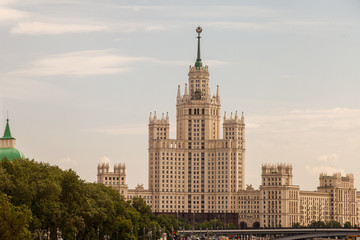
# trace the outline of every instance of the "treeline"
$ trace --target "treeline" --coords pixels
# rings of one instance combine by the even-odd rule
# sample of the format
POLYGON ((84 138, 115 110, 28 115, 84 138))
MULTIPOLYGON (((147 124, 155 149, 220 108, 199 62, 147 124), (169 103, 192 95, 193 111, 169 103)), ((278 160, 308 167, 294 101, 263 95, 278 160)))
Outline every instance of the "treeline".
POLYGON ((227 224, 223 223, 220 219, 212 219, 214 220, 206 221, 205 221, 201 223, 195 223, 195 229, 234 229, 237 227, 234 224, 230 223, 231 224, 227 224))
POLYGON ((354 226, 349 222, 345 222, 343 226, 342 226, 340 222, 336 221, 330 221, 326 222, 322 221, 314 221, 309 224, 305 226, 300 224, 301 223, 294 223, 293 226, 295 228, 357 228, 357 226, 355 224, 354 226))
POLYGON ((169 235, 178 228, 188 228, 189 224, 183 220, 179 221, 172 215, 161 215, 155 216, 141 198, 136 198, 131 202, 127 202, 119 195, 118 191, 100 184, 83 182, 73 170, 62 170, 58 167, 43 163, 39 163, 32 160, 15 160, 11 162, 5 159, 0 162, 0 239, 14 240, 39 238, 40 233, 43 238, 47 235, 56 240, 59 235, 64 239, 102 239, 106 238, 111 239, 142 239, 145 235, 147 239, 158 239, 163 231, 169 235))

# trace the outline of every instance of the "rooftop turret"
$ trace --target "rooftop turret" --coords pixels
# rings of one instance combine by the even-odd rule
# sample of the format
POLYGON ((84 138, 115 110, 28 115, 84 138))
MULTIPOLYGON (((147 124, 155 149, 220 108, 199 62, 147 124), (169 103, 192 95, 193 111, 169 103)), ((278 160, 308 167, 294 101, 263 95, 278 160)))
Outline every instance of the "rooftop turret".
POLYGON ((7 119, 7 121, 3 137, 1 138, 0 139, 0 161, 5 158, 6 158, 11 161, 15 159, 18 159, 25 158, 24 154, 22 152, 15 148, 16 146, 16 139, 12 137, 9 124, 9 119, 7 119))
POLYGON ((9 124, 9 119, 7 119, 6 127, 4 133, 3 137, 1 138, 0 139, 5 139, 3 140, 8 139, 16 139, 12 137, 9 124))

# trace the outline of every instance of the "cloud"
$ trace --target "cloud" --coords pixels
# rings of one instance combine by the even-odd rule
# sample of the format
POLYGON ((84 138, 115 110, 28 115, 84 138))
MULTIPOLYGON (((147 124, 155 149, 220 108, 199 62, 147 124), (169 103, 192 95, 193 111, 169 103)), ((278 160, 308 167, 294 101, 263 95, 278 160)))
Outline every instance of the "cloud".
POLYGON ((16 34, 42 35, 45 34, 55 35, 67 33, 76 33, 95 32, 108 30, 108 27, 101 25, 76 24, 51 23, 44 22, 21 22, 11 29, 11 33, 16 34))
POLYGON ((247 122, 252 125, 257 127, 252 129, 259 131, 270 131, 279 133, 300 132, 311 132, 323 130, 345 131, 355 129, 360 129, 360 109, 338 108, 334 108, 332 109, 326 109, 314 110, 310 109, 306 110, 296 110, 277 113, 277 114, 253 116, 248 117, 247 122))
POLYGON ((306 165, 306 169, 311 175, 315 176, 319 176, 321 174, 319 173, 324 173, 330 175, 334 173, 340 173, 344 176, 346 175, 345 170, 341 168, 337 168, 329 166, 312 166, 306 165))
POLYGON ((110 158, 106 157, 108 156, 104 156, 100 158, 100 162, 102 163, 106 163, 110 164, 111 162, 110 158))
MULTIPOLYGON (((272 16, 272 18, 259 19, 253 20, 252 18, 242 21, 234 19, 233 21, 221 21, 223 20, 215 21, 211 21, 205 22, 205 25, 210 27, 222 29, 234 30, 256 31, 277 32, 282 32, 293 33, 293 32, 305 34, 314 34, 314 30, 318 29, 320 27, 325 28, 325 27, 329 28, 333 27, 334 24, 324 21, 316 20, 300 21, 292 20, 286 16, 286 21, 274 21, 272 16)), ((346 25, 349 23, 342 23, 341 25, 346 25)))
POLYGON ((3 7, 0 6, 0 23, 15 21, 17 21, 25 18, 29 15, 25 12, 21 11, 15 9, 3 7))
POLYGON ((110 50, 90 50, 86 51, 82 51, 60 54, 46 56, 32 62, 28 67, 8 73, 11 75, 19 75, 51 76, 58 75, 81 76, 98 75, 115 74, 126 71, 130 71, 131 67, 125 65, 129 63, 137 61, 147 61, 152 60, 147 58, 121 56, 116 54, 110 50))
POLYGON ((255 123, 247 123, 246 125, 246 129, 255 129, 260 127, 260 125, 255 123))
POLYGON ((213 4, 209 3, 206 7, 206 11, 199 11, 199 7, 204 7, 201 5, 194 2, 190 6, 185 4, 177 4, 172 6, 168 5, 167 6, 161 5, 151 5, 153 6, 142 4, 144 5, 115 5, 112 7, 122 10, 138 12, 149 12, 153 13, 155 12, 162 16, 177 16, 180 11, 183 17, 187 19, 194 19, 192 18, 201 19, 208 18, 212 19, 217 18, 221 19, 225 17, 236 17, 240 16, 245 17, 254 17, 261 18, 273 16, 277 16, 278 12, 270 8, 261 7, 257 6, 239 6, 239 4, 231 5, 217 4, 213 4))
POLYGON ((145 32, 160 31, 166 30, 166 27, 164 26, 158 25, 154 25, 152 26, 148 26, 145 28, 145 32))
POLYGON ((307 79, 312 79, 312 77, 310 76, 302 75, 286 74, 282 74, 284 75, 280 75, 279 77, 285 79, 298 79, 302 80, 307 79))
POLYGON ((229 64, 229 62, 217 60, 206 60, 203 62, 207 63, 205 64, 210 66, 214 67, 212 66, 224 65, 229 64))
POLYGON ((115 126, 103 127, 99 128, 85 129, 85 131, 89 132, 93 132, 105 134, 110 135, 147 135, 148 133, 148 129, 146 124, 145 123, 143 124, 128 124, 115 126))
POLYGON ((61 159, 58 161, 59 165, 60 166, 66 168, 70 168, 78 165, 78 164, 77 160, 75 160, 70 157, 66 157, 62 159, 61 159))
POLYGON ((48 102, 55 97, 62 97, 66 96, 66 93, 60 89, 57 88, 50 84, 30 79, 14 78, 3 75, 4 76, 0 81, 0 97, 3 98, 22 100, 30 100, 28 99, 37 100, 44 100, 44 98, 48 102))
POLYGON ((220 28, 225 29, 233 29, 252 30, 264 30, 266 26, 265 24, 259 23, 245 22, 227 21, 213 21, 215 22, 210 22, 206 23, 207 26, 212 27, 220 28))
POLYGON ((324 162, 335 162, 337 161, 339 156, 335 153, 331 153, 333 154, 322 155, 317 158, 319 161, 324 162))
MULTIPOLYGON (((148 57, 135 57, 119 55, 115 50, 108 49, 106 50, 90 50, 50 55, 42 57, 28 64, 25 68, 16 70, 6 74, 11 77, 28 76, 49 76, 64 75, 81 77, 95 75, 102 75, 117 74, 123 72, 132 71, 134 68, 132 63, 137 62, 143 62, 167 65, 187 65, 188 61, 176 60, 164 60, 148 57)), ((225 62, 210 60, 219 64, 225 64, 225 62)))

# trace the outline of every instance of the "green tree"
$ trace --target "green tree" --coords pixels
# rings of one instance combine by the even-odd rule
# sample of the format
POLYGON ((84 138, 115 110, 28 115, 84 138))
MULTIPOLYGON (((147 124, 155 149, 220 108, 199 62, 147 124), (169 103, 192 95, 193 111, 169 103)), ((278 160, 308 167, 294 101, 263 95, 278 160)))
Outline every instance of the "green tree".
MULTIPOLYGON (((164 231, 170 235, 173 228, 176 232, 178 227, 189 228, 190 224, 184 219, 177 220, 173 215, 161 215, 155 216, 142 198, 134 198, 130 201, 125 201, 118 191, 102 184, 84 182, 73 170, 62 170, 56 166, 52 166, 46 163, 39 163, 32 160, 15 160, 11 162, 3 159, 0 163, 0 193, 11 197, 11 203, 14 208, 23 211, 24 218, 28 212, 33 219, 23 224, 28 231, 34 234, 39 230, 50 230, 51 239, 56 239, 56 232, 59 228, 64 239, 76 239, 97 239, 98 231, 101 239, 106 233, 116 240, 116 235, 120 239, 138 238, 145 233, 152 232, 153 239, 160 238, 160 230, 164 231)), ((11 220, 8 215, 4 215, 6 219, 11 220)))
POLYGON ((335 221, 331 221, 327 222, 325 226, 328 228, 341 228, 341 224, 339 222, 335 221))
POLYGON ((117 233, 121 238, 122 239, 132 239, 134 238, 133 229, 133 225, 131 220, 126 218, 123 216, 118 216, 115 221, 115 228, 117 233))
POLYGON ((350 222, 348 220, 346 223, 345 221, 344 228, 352 228, 352 226, 350 222))
POLYGON ((308 227, 315 228, 322 228, 326 227, 326 223, 322 221, 315 221, 311 222, 308 226, 308 227))
POLYGON ((30 223, 32 219, 32 215, 30 210, 24 205, 19 207, 11 205, 10 198, 5 194, 1 194, 0 197, 0 239, 14 240, 31 239, 32 235, 28 228, 30 223))
POLYGON ((302 228, 303 226, 298 222, 294 223, 293 224, 293 228, 302 228))

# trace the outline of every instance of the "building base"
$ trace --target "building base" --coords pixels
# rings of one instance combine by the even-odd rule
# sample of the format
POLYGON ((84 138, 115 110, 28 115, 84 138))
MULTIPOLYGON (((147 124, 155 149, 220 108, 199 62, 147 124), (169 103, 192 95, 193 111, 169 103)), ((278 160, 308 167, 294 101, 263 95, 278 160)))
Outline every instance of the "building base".
POLYGON ((174 212, 156 212, 153 214, 158 215, 162 214, 165 215, 172 215, 176 217, 178 220, 178 218, 182 218, 188 220, 192 225, 196 223, 202 223, 206 221, 215 220, 215 219, 219 220, 225 225, 229 224, 233 224, 235 227, 239 227, 238 224, 238 220, 239 214, 237 213, 224 213, 220 212, 214 213, 194 213, 174 212))

